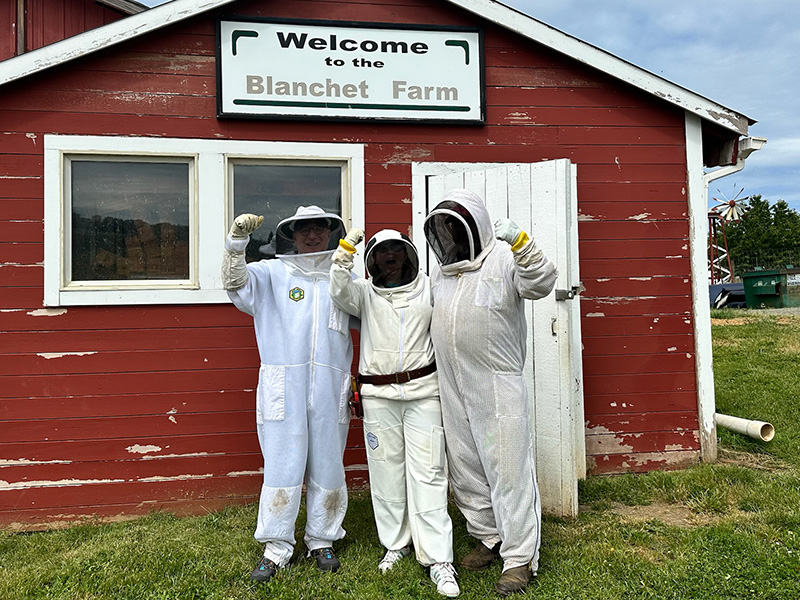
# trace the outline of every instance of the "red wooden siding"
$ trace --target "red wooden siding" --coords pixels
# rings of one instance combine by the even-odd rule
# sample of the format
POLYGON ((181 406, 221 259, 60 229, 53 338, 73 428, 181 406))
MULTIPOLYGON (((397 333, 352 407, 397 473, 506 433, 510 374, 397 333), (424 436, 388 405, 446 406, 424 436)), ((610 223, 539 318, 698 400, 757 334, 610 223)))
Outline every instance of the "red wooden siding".
POLYGON ((16 55, 16 0, 0 0, 0 60, 16 55))
MULTIPOLYGON (((693 339, 683 120, 681 111, 438 1, 402 0, 389 3, 287 0, 232 4, 228 14, 485 27, 488 122, 485 127, 414 124, 216 120, 213 17, 202 16, 5 87, 0 97, 0 402, 0 523, 45 521, 77 515, 137 514, 161 506, 184 513, 257 498, 261 460, 254 430, 253 399, 258 363, 250 319, 231 306, 85 307, 46 310, 42 308, 43 176, 42 140, 45 133, 365 143, 367 235, 389 225, 406 231, 411 222, 411 161, 516 162, 568 158, 578 164, 581 272, 586 291, 582 297, 587 445, 593 473, 673 467, 699 459, 693 339)), ((353 485, 365 482, 363 443, 358 422, 352 428, 347 458, 353 485)))
MULTIPOLYGON (((123 18, 123 14, 90 0, 25 0, 25 20, 23 24, 25 39, 25 50, 30 51, 112 22, 123 18)), ((17 8, 17 0, 0 0, 0 61, 17 55, 17 8)))

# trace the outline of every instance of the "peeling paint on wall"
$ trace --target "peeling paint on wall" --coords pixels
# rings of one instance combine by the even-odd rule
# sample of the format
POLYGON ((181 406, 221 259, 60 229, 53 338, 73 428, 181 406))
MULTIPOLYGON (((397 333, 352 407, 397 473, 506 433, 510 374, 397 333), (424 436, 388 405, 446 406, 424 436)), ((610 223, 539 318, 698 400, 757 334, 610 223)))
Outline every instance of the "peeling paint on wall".
POLYGON ((152 452, 157 452, 163 449, 159 446, 153 445, 144 445, 134 444, 136 445, 129 446, 124 449, 130 453, 135 453, 144 454, 152 452))
POLYGON ((605 317, 605 314, 600 312, 596 312, 598 313, 588 313, 587 312, 586 317, 605 317))
POLYGON ((640 213, 642 214, 634 215, 627 217, 627 220, 635 220, 639 221, 644 220, 651 216, 653 214, 649 213, 640 213))
POLYGON ((57 487, 70 487, 90 484, 107 483, 120 483, 126 481, 123 479, 82 480, 74 479, 62 479, 49 481, 45 480, 35 481, 26 481, 11 483, 0 479, 0 491, 25 489, 32 488, 57 487))
POLYGON ((26 314, 37 317, 42 316, 48 317, 55 316, 59 316, 67 313, 67 309, 61 308, 57 309, 46 308, 42 309, 38 309, 30 311, 26 314))
POLYGON ((214 453, 200 452, 195 453, 175 454, 151 455, 142 456, 141 460, 157 460, 171 458, 184 458, 189 457, 212 456, 222 456, 226 453, 220 452, 214 453))
POLYGON ((26 465, 62 464, 71 464, 73 461, 65 460, 58 460, 40 461, 20 458, 18 459, 0 459, 0 468, 11 466, 26 465))
POLYGON ((60 358, 67 356, 84 356, 97 354, 96 350, 89 352, 74 352, 52 353, 37 353, 37 356, 39 356, 49 360, 49 359, 60 358))
POLYGON ((187 480, 206 479, 215 476, 211 473, 207 474, 191 475, 192 474, 172 476, 155 476, 137 479, 138 482, 156 482, 179 481, 187 480))
MULTIPOLYGON (((632 435, 619 435, 605 427, 597 425, 586 429, 586 446, 587 454, 597 455, 618 454, 633 452, 634 448, 625 442, 624 438, 631 439, 632 435)), ((617 405, 614 402, 612 406, 617 405)))

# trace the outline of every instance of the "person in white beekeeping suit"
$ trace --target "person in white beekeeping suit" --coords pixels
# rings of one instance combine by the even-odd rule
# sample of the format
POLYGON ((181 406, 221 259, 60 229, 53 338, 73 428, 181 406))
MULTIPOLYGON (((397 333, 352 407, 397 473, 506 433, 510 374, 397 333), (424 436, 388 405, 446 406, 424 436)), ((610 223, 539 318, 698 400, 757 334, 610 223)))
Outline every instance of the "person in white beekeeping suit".
POLYGON ((379 540, 387 550, 378 567, 385 573, 414 549, 419 563, 426 567, 440 594, 455 598, 460 592, 453 566, 453 527, 447 508, 447 477, 445 471, 445 449, 435 359, 429 330, 432 311, 432 299, 428 276, 420 271, 416 248, 408 237, 396 231, 385 229, 373 236, 365 247, 365 263, 370 279, 353 279, 351 275, 355 245, 363 239, 363 230, 351 230, 334 255, 331 273, 331 295, 335 305, 361 320, 359 371, 371 494, 379 540))
POLYGON ((226 239, 222 272, 223 284, 235 307, 253 317, 260 362, 256 404, 257 433, 264 460, 264 472, 254 537, 265 545, 264 554, 250 578, 255 581, 267 581, 290 562, 295 544, 295 524, 299 509, 303 482, 306 486, 307 515, 304 539, 310 557, 314 557, 321 571, 337 571, 339 564, 332 543, 345 535, 342 523, 348 505, 343 458, 349 423, 350 374, 353 350, 350 332, 350 316, 333 306, 329 292, 329 275, 333 252, 345 229, 340 217, 315 206, 299 207, 294 216, 279 222, 275 239, 277 259, 246 263, 244 253, 250 234, 260 226, 264 217, 248 214, 237 216, 226 239))
POLYGON ((537 570, 541 531, 541 510, 532 452, 532 434, 529 424, 529 401, 522 374, 526 351, 526 326, 522 299, 536 299, 548 295, 555 285, 557 271, 531 238, 509 219, 499 219, 494 226, 480 197, 465 189, 450 190, 426 218, 424 226, 426 238, 440 265, 431 274, 434 303, 431 333, 436 354, 450 478, 456 504, 465 517, 469 533, 478 540, 476 546, 459 564, 469 570, 483 570, 499 557, 503 559, 503 570, 495 589, 501 596, 524 590, 537 570))

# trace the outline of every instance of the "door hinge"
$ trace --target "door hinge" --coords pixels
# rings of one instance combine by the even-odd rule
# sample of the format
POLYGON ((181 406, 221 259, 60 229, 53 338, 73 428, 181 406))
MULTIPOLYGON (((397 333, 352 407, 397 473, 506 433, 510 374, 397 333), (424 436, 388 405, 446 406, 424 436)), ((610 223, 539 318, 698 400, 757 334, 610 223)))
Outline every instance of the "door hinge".
POLYGON ((571 300, 582 292, 585 291, 585 287, 582 282, 579 282, 577 286, 573 286, 569 289, 556 289, 556 300, 559 301, 571 300))

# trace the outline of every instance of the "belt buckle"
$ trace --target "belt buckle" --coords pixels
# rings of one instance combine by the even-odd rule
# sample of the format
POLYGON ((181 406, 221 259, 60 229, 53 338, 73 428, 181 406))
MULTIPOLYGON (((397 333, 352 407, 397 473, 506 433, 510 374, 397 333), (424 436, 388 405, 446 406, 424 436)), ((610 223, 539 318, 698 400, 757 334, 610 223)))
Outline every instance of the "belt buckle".
POLYGON ((411 380, 409 372, 404 372, 400 373, 396 373, 395 376, 395 383, 397 384, 406 383, 411 380), (402 379, 401 376, 405 376, 402 379))

